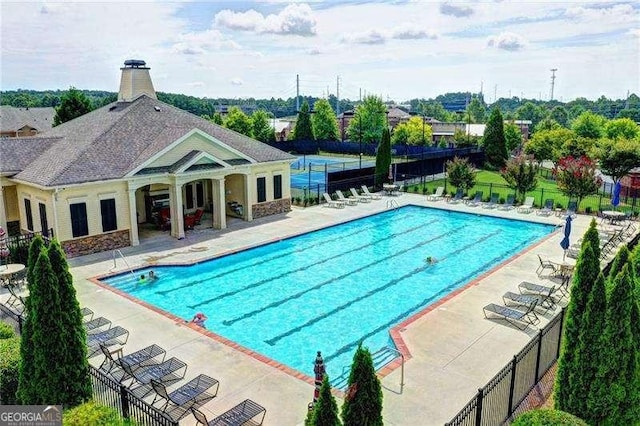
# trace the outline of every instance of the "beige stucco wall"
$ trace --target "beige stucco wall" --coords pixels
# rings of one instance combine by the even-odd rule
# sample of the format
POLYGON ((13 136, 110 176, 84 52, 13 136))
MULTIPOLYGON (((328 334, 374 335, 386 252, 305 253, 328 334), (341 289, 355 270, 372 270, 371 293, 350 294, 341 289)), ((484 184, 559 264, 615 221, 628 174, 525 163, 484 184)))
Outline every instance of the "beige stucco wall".
POLYGON ((173 164, 191 151, 196 150, 208 153, 217 158, 223 160, 237 158, 241 158, 239 155, 225 149, 221 146, 215 144, 201 135, 196 133, 191 135, 168 152, 162 155, 151 164, 152 167, 168 166, 173 164))
POLYGON ((39 204, 42 203, 46 205, 46 216, 49 228, 54 228, 54 218, 52 200, 52 191, 47 191, 32 187, 20 184, 16 185, 17 199, 17 205, 19 210, 20 224, 21 232, 30 232, 28 231, 38 232, 42 231, 41 226, 41 221, 39 208, 39 204), (33 225, 33 229, 27 229, 28 224, 26 218, 25 199, 29 199, 31 202, 31 206, 33 225))
POLYGON ((264 163, 253 165, 251 169, 252 173, 249 179, 249 183, 251 204, 257 203, 257 178, 262 177, 266 178, 266 201, 270 201, 274 200, 274 196, 273 177, 276 175, 282 175, 282 198, 290 198, 290 166, 289 162, 274 162, 272 163, 264 163))
POLYGON ((15 185, 2 187, 4 191, 4 195, 6 218, 7 222, 18 221, 20 218, 20 214, 19 210, 17 193, 15 185))

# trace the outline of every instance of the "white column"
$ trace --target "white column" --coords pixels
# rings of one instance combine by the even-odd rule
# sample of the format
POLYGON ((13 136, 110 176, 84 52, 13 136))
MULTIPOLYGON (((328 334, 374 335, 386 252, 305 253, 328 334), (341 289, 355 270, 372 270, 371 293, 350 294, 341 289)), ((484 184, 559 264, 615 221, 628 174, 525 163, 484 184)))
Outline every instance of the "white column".
POLYGON ((139 245, 138 225, 137 220, 136 196, 136 188, 129 187, 128 192, 129 207, 130 223, 130 241, 132 246, 136 246, 139 245))
POLYGON ((182 186, 179 182, 175 181, 171 188, 171 235, 178 239, 182 239, 185 237, 184 226, 183 207, 182 186))
POLYGON ((225 182, 224 178, 219 179, 212 179, 212 190, 213 212, 213 227, 216 229, 226 229, 226 205, 225 182))
POLYGON ((4 192, 4 187, 0 185, 0 227, 2 227, 8 234, 7 223, 7 219, 5 203, 4 192))
POLYGON ((254 184, 250 180, 251 175, 244 175, 244 189, 245 207, 244 205, 245 211, 245 220, 249 222, 253 220, 252 215, 252 199, 253 201, 252 195, 254 191, 251 191, 250 185, 254 184))

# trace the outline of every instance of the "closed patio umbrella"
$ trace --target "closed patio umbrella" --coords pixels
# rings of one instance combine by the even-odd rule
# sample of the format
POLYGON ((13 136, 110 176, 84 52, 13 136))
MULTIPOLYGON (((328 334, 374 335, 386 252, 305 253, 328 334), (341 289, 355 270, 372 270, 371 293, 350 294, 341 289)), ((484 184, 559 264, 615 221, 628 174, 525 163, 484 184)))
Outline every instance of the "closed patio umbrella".
MULTIPOLYGON (((324 363, 323 358, 320 351, 318 351, 316 356, 314 368, 315 378, 315 385, 313 402, 312 404, 316 403, 319 397, 320 393, 320 388, 321 388, 325 373, 325 367, 324 363)), ((311 407, 314 406, 310 404, 311 407)))
POLYGON ((620 198, 621 186, 620 181, 617 181, 614 187, 612 200, 611 203, 614 207, 614 208, 618 206, 620 202, 620 198))
POLYGON ((561 247, 564 249, 563 262, 564 262, 566 256, 566 252, 570 245, 569 236, 570 238, 571 228, 571 224, 572 220, 571 215, 567 215, 566 222, 564 228, 564 237, 560 243, 561 247))

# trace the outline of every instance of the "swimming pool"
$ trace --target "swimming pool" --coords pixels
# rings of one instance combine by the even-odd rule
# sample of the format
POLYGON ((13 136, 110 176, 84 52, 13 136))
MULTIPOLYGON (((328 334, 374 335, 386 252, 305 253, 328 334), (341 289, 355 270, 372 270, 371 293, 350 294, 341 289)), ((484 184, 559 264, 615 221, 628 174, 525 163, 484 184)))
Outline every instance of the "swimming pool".
MULTIPOLYGON (((129 273, 106 278, 104 282, 179 317, 190 318, 200 310, 208 316, 207 329, 308 375, 312 375, 315 351, 322 351, 330 378, 335 379, 350 365, 354 349, 361 340, 373 352, 390 344, 389 329, 553 231, 552 226, 413 206, 408 206, 189 266, 166 266, 153 268, 160 278, 152 283, 141 283, 129 273), (438 260, 435 264, 426 263, 427 256, 438 260)), ((140 269, 136 275, 148 272, 140 269)))

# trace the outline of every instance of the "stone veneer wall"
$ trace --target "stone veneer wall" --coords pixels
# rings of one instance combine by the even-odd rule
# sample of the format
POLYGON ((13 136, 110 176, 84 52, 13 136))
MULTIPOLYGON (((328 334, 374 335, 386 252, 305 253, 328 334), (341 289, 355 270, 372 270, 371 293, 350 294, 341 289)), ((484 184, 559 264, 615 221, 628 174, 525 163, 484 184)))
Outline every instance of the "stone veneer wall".
POLYGON ((112 250, 124 247, 130 246, 129 230, 122 230, 109 233, 77 239, 62 242, 63 249, 69 258, 105 251, 112 250))
POLYGON ((276 200, 252 205, 252 215, 253 219, 255 219, 272 215, 281 213, 285 213, 291 211, 291 200, 288 198, 284 198, 276 200))

